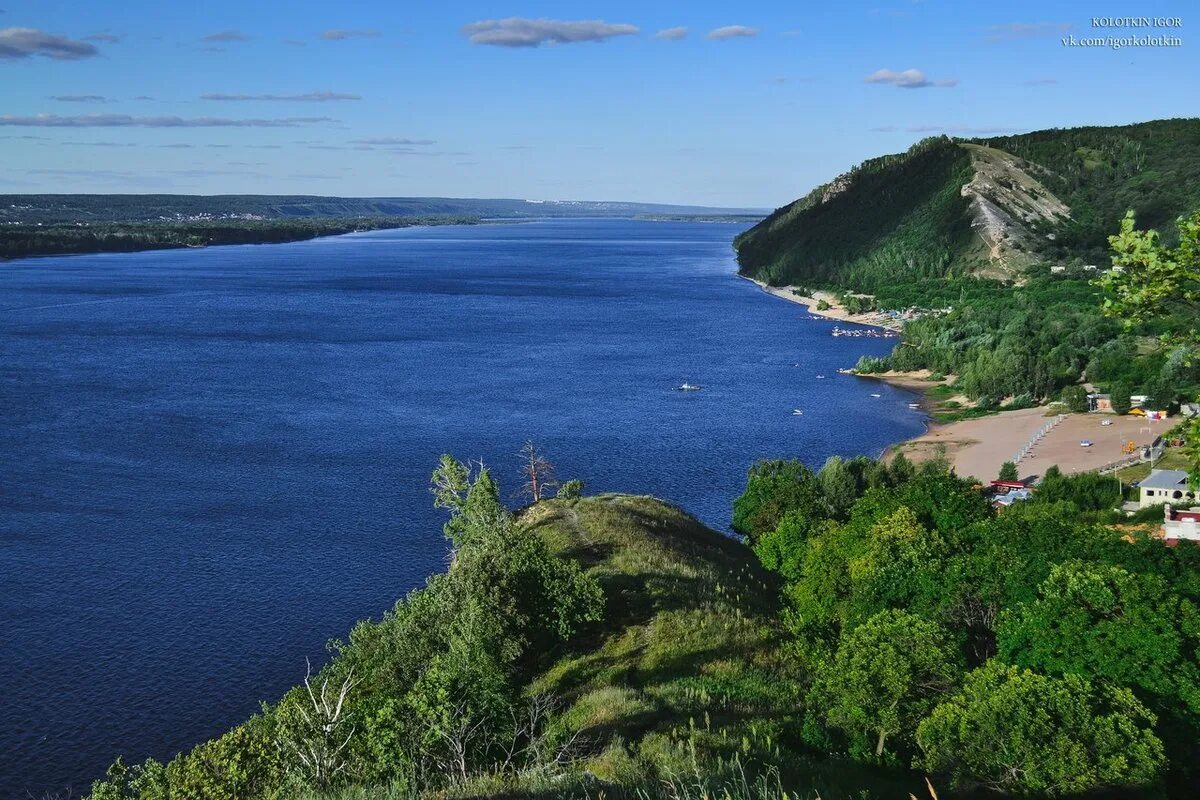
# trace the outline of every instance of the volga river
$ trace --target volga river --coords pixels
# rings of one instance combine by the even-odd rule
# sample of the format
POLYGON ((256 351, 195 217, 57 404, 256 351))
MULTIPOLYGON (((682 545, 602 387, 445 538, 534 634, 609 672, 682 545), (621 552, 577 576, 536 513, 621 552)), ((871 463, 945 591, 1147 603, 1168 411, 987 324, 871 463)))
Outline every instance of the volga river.
POLYGON ((305 657, 324 658, 324 644, 364 617, 375 617, 445 563, 441 513, 432 509, 427 480, 441 452, 486 462, 510 492, 518 487, 516 451, 526 439, 536 440, 566 478, 583 478, 589 491, 652 492, 724 530, 750 463, 763 457, 798 457, 816 466, 830 454, 874 453, 924 427, 904 392, 835 373, 865 353, 885 353, 891 342, 830 336, 831 326, 737 278, 730 243, 737 225, 613 220, 571 220, 375 232, 293 244, 38 259, 0 264, 0 733, 0 798, 86 787, 115 756, 161 758, 230 727, 303 677, 305 657), (704 389, 678 392, 684 381, 704 389))

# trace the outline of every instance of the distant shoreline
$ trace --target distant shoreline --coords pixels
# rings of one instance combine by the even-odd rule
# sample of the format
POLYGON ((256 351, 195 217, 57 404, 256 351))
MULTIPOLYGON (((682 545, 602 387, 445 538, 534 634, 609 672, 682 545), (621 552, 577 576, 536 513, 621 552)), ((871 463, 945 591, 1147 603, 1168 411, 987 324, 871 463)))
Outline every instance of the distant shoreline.
POLYGON ((132 222, 58 223, 49 225, 27 224, 0 226, 0 263, 31 258, 130 253, 163 250, 182 250, 235 245, 261 245, 284 244, 363 232, 428 226, 481 224, 482 220, 473 217, 381 218, 283 218, 264 220, 223 220, 176 222, 132 222))

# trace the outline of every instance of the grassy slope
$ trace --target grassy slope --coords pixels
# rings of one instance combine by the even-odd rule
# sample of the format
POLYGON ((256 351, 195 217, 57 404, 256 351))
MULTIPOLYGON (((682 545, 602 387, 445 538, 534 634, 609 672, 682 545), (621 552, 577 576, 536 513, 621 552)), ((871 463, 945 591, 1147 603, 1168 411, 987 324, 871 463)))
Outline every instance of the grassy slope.
POLYGON ((573 501, 547 501, 525 511, 520 522, 541 534, 559 554, 579 560, 603 584, 608 608, 602 628, 586 641, 578 642, 536 681, 533 690, 554 692, 567 700, 566 726, 584 735, 594 756, 582 766, 599 780, 628 786, 661 780, 669 770, 686 771, 694 751, 727 761, 736 753, 742 762, 781 761, 788 765, 783 783, 794 792, 819 792, 826 797, 850 796, 867 787, 880 796, 907 796, 909 785, 903 776, 869 775, 861 767, 780 752, 779 741, 794 735, 800 698, 789 696, 780 678, 791 668, 778 651, 783 634, 778 618, 776 576, 765 571, 747 547, 702 525, 682 511, 650 496, 602 495, 573 501))

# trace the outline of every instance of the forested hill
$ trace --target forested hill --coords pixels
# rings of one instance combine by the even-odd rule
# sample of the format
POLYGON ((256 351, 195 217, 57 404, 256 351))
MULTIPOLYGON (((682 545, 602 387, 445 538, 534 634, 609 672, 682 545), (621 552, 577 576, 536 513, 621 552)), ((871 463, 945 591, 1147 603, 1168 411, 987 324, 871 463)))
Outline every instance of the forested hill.
POLYGON ((735 241, 742 273, 775 285, 806 284, 871 291, 896 281, 965 276, 1012 278, 1033 264, 1107 263, 1107 236, 1115 232, 1125 211, 1136 208, 1141 225, 1158 229, 1170 240, 1175 219, 1200 207, 1200 119, 1171 119, 1123 126, 1055 129, 1005 137, 972 140, 937 137, 921 141, 905 153, 871 159, 775 212, 735 241))

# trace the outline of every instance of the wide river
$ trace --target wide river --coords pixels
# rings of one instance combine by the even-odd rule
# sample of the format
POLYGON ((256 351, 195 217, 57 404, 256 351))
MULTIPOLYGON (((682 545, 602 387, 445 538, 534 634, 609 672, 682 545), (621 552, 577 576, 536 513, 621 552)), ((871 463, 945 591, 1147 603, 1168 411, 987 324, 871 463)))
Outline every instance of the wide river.
POLYGON ((531 438, 552 458, 561 477, 584 479, 588 490, 658 494, 723 530, 751 462, 765 457, 797 457, 817 467, 830 454, 876 453, 924 428, 906 393, 834 371, 893 342, 830 336, 832 326, 736 277, 730 240, 744 226, 678 222, 573 220, 373 232, 293 244, 36 259, 0 264, 0 702, 0 797, 86 788, 116 755, 163 758, 230 727, 303 677, 305 657, 323 659, 327 640, 343 636, 357 619, 377 616, 446 562, 441 513, 432 508, 427 480, 441 452, 484 461, 517 505, 517 448, 531 438), (677 391, 684 381, 703 386, 700 392, 677 391))

